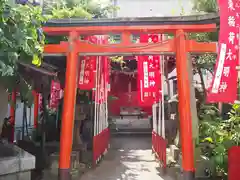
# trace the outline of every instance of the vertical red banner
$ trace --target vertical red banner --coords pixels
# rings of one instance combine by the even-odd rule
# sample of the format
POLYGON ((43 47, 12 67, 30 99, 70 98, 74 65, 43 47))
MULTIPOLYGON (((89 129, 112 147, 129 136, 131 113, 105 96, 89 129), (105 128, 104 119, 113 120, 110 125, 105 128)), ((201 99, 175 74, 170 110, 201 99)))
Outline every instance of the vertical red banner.
POLYGON ((98 84, 99 82, 98 87, 98 100, 100 104, 102 104, 104 100, 104 88, 105 90, 104 86, 105 82, 103 81, 105 80, 104 67, 105 63, 104 65, 104 60, 105 60, 103 56, 99 56, 98 59, 99 57, 99 65, 98 80, 98 84))
POLYGON ((102 82, 102 88, 103 98, 103 102, 106 102, 107 100, 108 92, 109 76, 109 68, 108 64, 109 66, 108 59, 109 61, 108 57, 104 56, 103 59, 103 67, 102 82))
MULTIPOLYGON (((161 82, 160 61, 160 55, 150 55, 148 56, 139 56, 137 57, 138 63, 138 85, 139 89, 138 93, 138 97, 140 105, 145 106, 152 106, 153 102, 158 102, 161 96, 161 82)), ((145 34, 140 36, 140 42, 143 43, 156 43, 161 42, 162 36, 160 35, 147 35, 145 34)))
MULTIPOLYGON (((102 98, 102 102, 105 103, 107 101, 109 81, 109 57, 105 56, 102 56, 102 66, 101 83, 101 88, 102 98)), ((108 44, 108 36, 101 36, 101 40, 100 43, 103 44, 108 44)))
POLYGON ((210 102, 219 102, 230 103, 234 102, 237 98, 237 82, 238 74, 236 68, 238 64, 239 40, 239 28, 240 20, 239 16, 240 16, 239 12, 240 8, 239 0, 229 0, 225 1, 219 0, 220 18, 220 22, 219 45, 219 50, 215 70, 214 76, 211 87, 208 92, 207 101, 210 102))
MULTIPOLYGON (((93 95, 96 102, 101 104, 102 103, 106 101, 107 101, 107 95, 109 80, 109 66, 110 66, 109 62, 109 58, 106 56, 96 56, 96 72, 94 78, 94 86, 95 90, 93 95)), ((106 36, 96 36, 97 38, 96 43, 101 44, 107 44, 108 42, 108 37, 106 36)))
POLYGON ((49 106, 50 108, 57 109, 58 107, 61 96, 61 86, 59 82, 53 81, 52 80, 51 87, 50 101, 49 106))
POLYGON ((43 108, 42 105, 42 101, 43 97, 42 99, 42 94, 39 94, 39 108, 41 112, 43 108))
POLYGON ((38 124, 38 121, 39 117, 38 119, 39 115, 39 93, 35 91, 33 91, 34 101, 34 128, 37 128, 38 124))
MULTIPOLYGON (((97 56, 86 56, 81 59, 80 60, 79 71, 78 88, 82 90, 92 90, 95 86, 95 80, 96 62, 97 56)), ((97 44, 99 42, 97 42, 98 40, 96 36, 90 36, 85 38, 85 40, 87 40, 91 43, 97 44)))

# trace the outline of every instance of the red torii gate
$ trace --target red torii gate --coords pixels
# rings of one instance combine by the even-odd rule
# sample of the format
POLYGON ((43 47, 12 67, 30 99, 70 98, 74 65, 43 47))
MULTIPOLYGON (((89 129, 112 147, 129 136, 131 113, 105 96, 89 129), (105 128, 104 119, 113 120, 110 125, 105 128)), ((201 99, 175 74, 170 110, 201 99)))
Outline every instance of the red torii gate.
POLYGON ((60 179, 68 179, 69 175, 71 151, 72 151, 72 140, 74 116, 78 71, 78 56, 95 55, 101 56, 114 55, 138 55, 176 53, 176 59, 179 99, 180 129, 181 133, 182 153, 183 158, 182 165, 184 172, 184 180, 190 180, 194 179, 194 174, 195 170, 194 163, 194 145, 192 139, 192 124, 190 100, 190 92, 189 75, 187 69, 188 60, 187 53, 216 53, 216 43, 199 43, 192 40, 186 40, 185 33, 192 32, 210 32, 216 30, 216 26, 215 21, 218 20, 218 16, 214 15, 210 17, 205 15, 201 17, 197 16, 183 17, 144 18, 132 19, 107 19, 103 20, 99 19, 90 21, 73 19, 69 20, 52 20, 47 23, 43 29, 45 33, 51 34, 69 35, 69 41, 58 44, 50 44, 45 46, 44 52, 48 54, 66 54, 67 58, 64 102, 62 118, 60 149, 59 171, 60 179), (130 35, 138 33, 159 34, 170 33, 174 34, 175 38, 161 44, 132 44, 130 35), (79 35, 86 35, 114 34, 122 35, 122 42, 118 44, 100 45, 92 44, 80 40, 79 35))

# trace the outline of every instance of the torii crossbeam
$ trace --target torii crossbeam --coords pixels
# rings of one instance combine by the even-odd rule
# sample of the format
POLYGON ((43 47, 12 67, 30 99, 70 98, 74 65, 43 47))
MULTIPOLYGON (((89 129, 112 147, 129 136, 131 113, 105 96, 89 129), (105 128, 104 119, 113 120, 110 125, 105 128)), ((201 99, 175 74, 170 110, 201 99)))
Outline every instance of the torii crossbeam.
POLYGON ((183 161, 182 165, 184 172, 184 180, 193 180, 195 171, 194 162, 194 145, 192 139, 192 124, 190 98, 190 90, 189 75, 187 69, 188 60, 187 53, 216 53, 216 43, 200 43, 190 40, 186 40, 185 35, 186 32, 210 32, 216 30, 216 24, 220 18, 216 15, 211 13, 211 15, 180 17, 145 18, 113 19, 81 20, 77 19, 57 20, 52 20, 46 23, 43 29, 45 33, 56 35, 56 34, 69 35, 69 41, 56 44, 46 45, 43 51, 47 54, 67 54, 67 62, 65 86, 64 105, 62 121, 60 148, 60 160, 59 165, 60 179, 68 179, 69 175, 71 151, 72 151, 72 139, 73 129, 74 111, 76 94, 78 70, 78 56, 85 55, 128 55, 132 54, 136 55, 165 54, 176 54, 176 61, 178 85, 179 97, 179 103, 180 125, 183 161), (160 44, 133 44, 130 39, 130 36, 135 33, 153 33, 157 34, 166 33, 173 33, 175 38, 160 44), (121 44, 98 45, 90 44, 87 42, 78 40, 80 35, 90 35, 111 34, 116 33, 121 34, 122 40, 121 44))

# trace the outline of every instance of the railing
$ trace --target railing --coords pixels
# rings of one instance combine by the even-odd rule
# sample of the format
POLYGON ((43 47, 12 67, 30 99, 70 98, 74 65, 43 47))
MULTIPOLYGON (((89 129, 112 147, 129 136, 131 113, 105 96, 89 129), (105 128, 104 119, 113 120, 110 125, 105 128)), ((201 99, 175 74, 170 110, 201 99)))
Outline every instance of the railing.
POLYGON ((164 172, 166 172, 167 163, 166 158, 167 160, 167 142, 165 138, 165 124, 164 111, 161 110, 164 109, 164 106, 158 104, 154 104, 153 107, 153 122, 152 141, 152 149, 155 156, 160 162, 160 164, 164 172), (160 109, 159 107, 160 105, 160 109))
POLYGON ((94 165, 98 163, 101 159, 104 154, 105 156, 105 152, 106 153, 108 149, 110 136, 110 132, 109 128, 106 128, 98 134, 94 136, 93 143, 94 150, 93 153, 93 161, 94 165))
POLYGON ((156 158, 160 161, 162 168, 165 170, 167 166, 166 157, 166 151, 167 147, 166 147, 167 145, 166 140, 157 133, 153 131, 152 134, 152 149, 155 154, 156 158))

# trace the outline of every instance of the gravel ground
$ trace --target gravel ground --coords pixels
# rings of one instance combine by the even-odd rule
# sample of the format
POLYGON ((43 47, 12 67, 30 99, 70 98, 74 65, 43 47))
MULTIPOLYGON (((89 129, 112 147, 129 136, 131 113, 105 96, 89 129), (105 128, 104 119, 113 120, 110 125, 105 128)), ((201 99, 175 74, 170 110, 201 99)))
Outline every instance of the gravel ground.
POLYGON ((130 136, 124 135, 126 136, 116 137, 112 138, 111 148, 108 153, 104 159, 96 169, 90 171, 83 175, 80 179, 83 180, 149 180, 173 180, 167 176, 162 176, 159 170, 159 166, 154 159, 151 148, 151 137, 134 136, 130 136))

